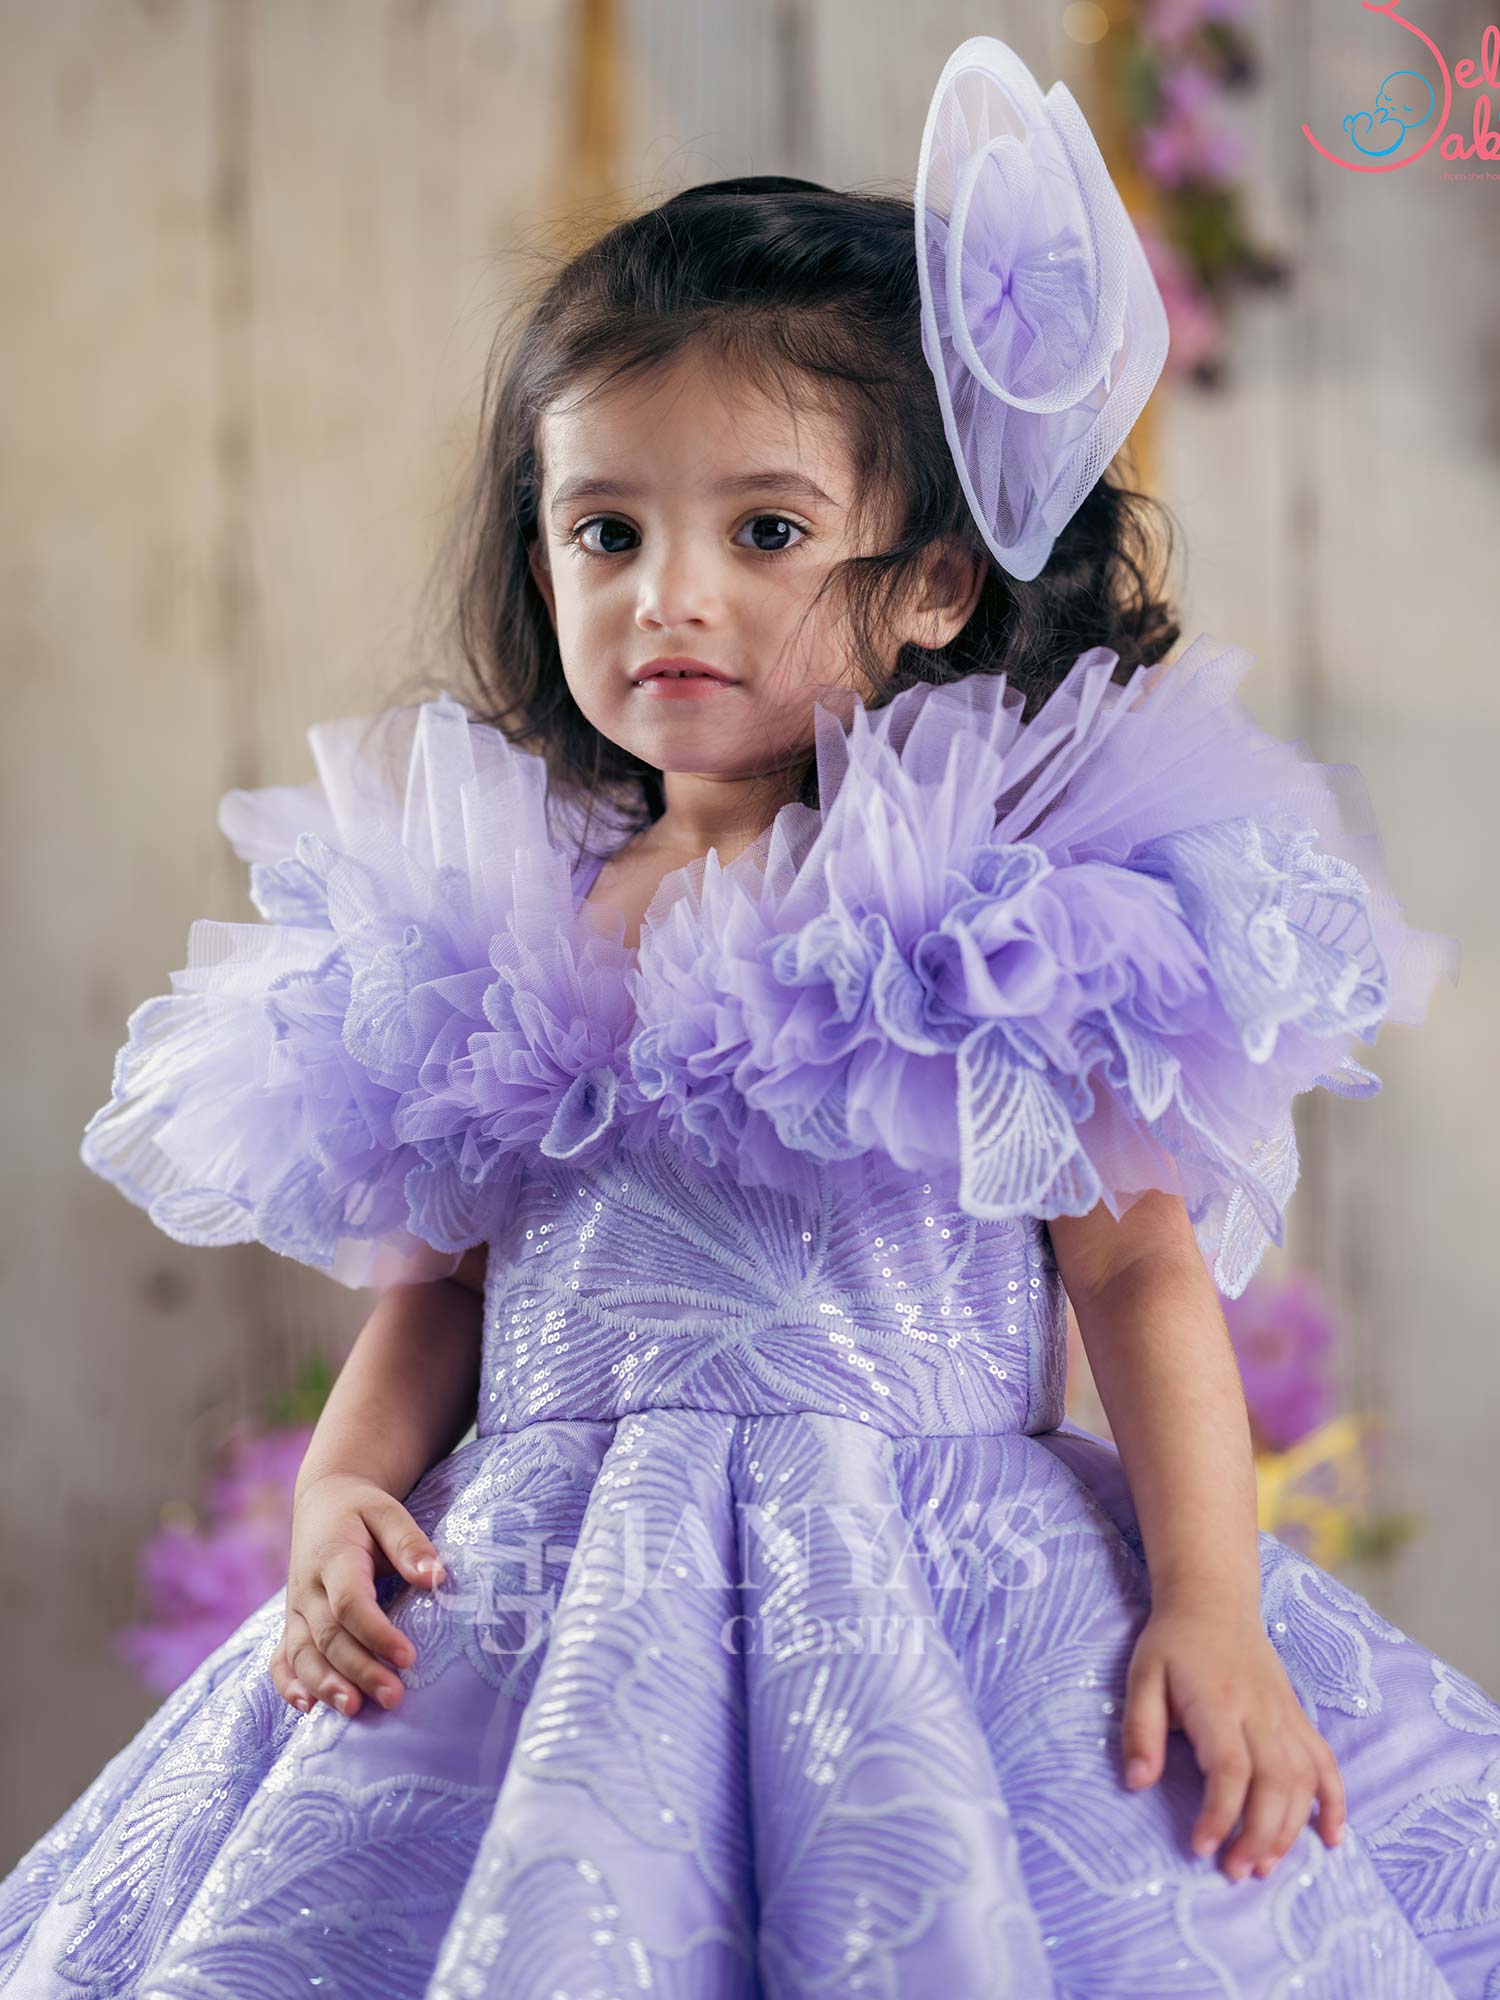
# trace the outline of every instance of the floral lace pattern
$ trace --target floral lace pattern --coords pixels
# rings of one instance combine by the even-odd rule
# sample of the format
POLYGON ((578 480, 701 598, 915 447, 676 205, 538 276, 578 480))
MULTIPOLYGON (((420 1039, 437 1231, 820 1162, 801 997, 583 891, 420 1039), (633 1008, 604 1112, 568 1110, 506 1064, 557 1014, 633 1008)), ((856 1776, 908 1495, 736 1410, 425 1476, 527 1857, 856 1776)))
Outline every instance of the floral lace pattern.
POLYGON ((449 1569, 436 1593, 385 1579, 383 1601, 419 1651, 398 1710, 296 1715, 277 1698, 266 1670, 281 1614, 273 1598, 176 1693, 0 1886, 0 1993, 267 2000, 305 1989, 443 2000, 645 1990, 776 2000, 833 1992, 884 1997, 948 1990, 1122 2000, 1141 1995, 1490 1996, 1500 1959, 1500 1709, 1474 1684, 1274 1537, 1261 1536, 1264 1619, 1294 1686, 1337 1754, 1350 1803, 1350 1835, 1330 1852, 1310 1825, 1268 1880, 1234 1884, 1186 1846, 1202 1785, 1186 1738, 1174 1732, 1162 1781, 1133 1794, 1118 1779, 1125 1673, 1150 1592, 1111 1447, 1072 1427, 897 1435, 820 1411, 645 1407, 607 1420, 544 1418, 473 1439, 431 1470, 408 1499, 449 1569))

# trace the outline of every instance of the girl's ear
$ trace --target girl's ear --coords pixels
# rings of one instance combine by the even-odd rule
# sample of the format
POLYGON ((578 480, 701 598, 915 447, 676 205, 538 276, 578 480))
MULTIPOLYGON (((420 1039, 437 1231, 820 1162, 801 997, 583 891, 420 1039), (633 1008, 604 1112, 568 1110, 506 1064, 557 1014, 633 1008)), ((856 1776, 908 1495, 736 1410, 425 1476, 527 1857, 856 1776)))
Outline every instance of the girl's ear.
POLYGON ((554 629, 556 625, 556 606, 552 580, 540 534, 528 546, 528 560, 532 576, 547 605, 554 629))
POLYGON ((930 650, 940 649, 957 637, 973 614, 989 568, 987 555, 949 538, 937 544, 928 562, 923 586, 917 591, 903 637, 930 650))

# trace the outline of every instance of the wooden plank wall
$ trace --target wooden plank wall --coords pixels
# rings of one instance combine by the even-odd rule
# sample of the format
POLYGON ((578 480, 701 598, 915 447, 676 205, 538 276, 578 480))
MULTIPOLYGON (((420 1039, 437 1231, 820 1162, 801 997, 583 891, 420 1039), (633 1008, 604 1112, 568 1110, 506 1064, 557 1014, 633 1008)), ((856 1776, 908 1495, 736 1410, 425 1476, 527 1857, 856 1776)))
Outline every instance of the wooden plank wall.
MULTIPOLYGON (((1167 402, 1162 487, 1186 526, 1188 633, 1205 628, 1258 656, 1242 691, 1264 724, 1364 773, 1379 821, 1394 886, 1414 923, 1461 938, 1460 985, 1439 985, 1426 1031, 1388 1025, 1365 1058, 1385 1083, 1376 1099, 1346 1101, 1318 1092, 1298 1106, 1305 1179, 1292 1206, 1288 1253, 1323 1276, 1350 1329, 1344 1379, 1349 1404, 1385 1416, 1376 1500, 1418 1515, 1422 1528, 1390 1567, 1360 1582, 1387 1614, 1491 1688, 1500 1689, 1500 1563, 1492 1525, 1500 1489, 1492 1443, 1500 1416, 1500 1375, 1490 1302, 1500 1278, 1492 1062, 1500 910, 1491 873, 1500 831, 1493 774, 1500 751, 1500 661, 1484 591, 1500 539, 1500 385, 1494 329, 1500 298, 1500 182, 1445 182, 1436 159, 1376 179, 1321 162, 1299 136, 1304 118, 1328 139, 1411 54, 1411 36, 1350 7, 1285 5, 1264 9, 1268 83, 1245 122, 1262 229, 1296 261, 1296 287, 1283 303, 1254 302, 1243 315, 1233 395, 1167 402)), ((1453 61, 1478 55, 1490 0, 1409 7, 1453 61)))
MULTIPOLYGON (((3 1594, 16 1635, 0 1798, 0 1867, 58 1814, 154 1705, 109 1655, 108 1633, 135 1613, 133 1555, 164 1502, 194 1491, 223 1428, 310 1351, 339 1355, 368 1303, 264 1252, 180 1250, 76 1161, 132 1005, 162 987, 193 915, 251 914, 213 813, 225 787, 306 776, 304 727, 385 700, 425 652, 418 600, 471 438, 489 334, 538 237, 585 188, 570 127, 575 9, 554 0, 3 0, 0 139, 10 380, 0 472, 10 1124, 4 1167, 3 1594)), ((1245 313, 1231 395, 1164 404, 1162 486, 1187 528, 1186 620, 1258 655, 1244 697, 1265 723, 1364 769, 1412 916, 1465 938, 1462 987, 1439 992, 1430 1034, 1388 1030, 1372 1058, 1387 1087, 1374 1103, 1310 1105, 1292 1252, 1323 1269, 1357 1327, 1349 1390, 1392 1414, 1383 1497, 1425 1513, 1421 1544, 1372 1590, 1384 1610, 1492 1688, 1500 1685, 1493 1449, 1500 1385, 1490 1302, 1500 1281, 1488 1032, 1495 990, 1496 661, 1485 594, 1500 536, 1494 277, 1500 186, 1397 174, 1375 185, 1315 164, 1294 135, 1320 90, 1359 99, 1372 75, 1359 9, 1270 0, 1260 13, 1269 82, 1245 115, 1263 226, 1301 266, 1293 297, 1245 313)), ((1085 60, 1061 33, 1061 7, 885 0, 621 0, 621 195, 632 204, 723 173, 783 170, 843 184, 909 186, 928 91, 949 49, 972 31, 1006 34, 1044 81, 1063 74, 1087 103, 1085 60)), ((1483 6, 1455 0, 1425 10, 1446 48, 1477 53, 1483 6)))

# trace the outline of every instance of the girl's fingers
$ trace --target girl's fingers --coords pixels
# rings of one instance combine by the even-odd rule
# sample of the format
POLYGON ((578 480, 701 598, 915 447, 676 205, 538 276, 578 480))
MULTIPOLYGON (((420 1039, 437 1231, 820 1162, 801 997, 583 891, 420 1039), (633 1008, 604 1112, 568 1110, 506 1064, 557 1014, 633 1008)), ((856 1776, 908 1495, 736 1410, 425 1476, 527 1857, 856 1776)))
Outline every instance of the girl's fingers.
MULTIPOLYGON (((387 1709, 396 1705, 404 1692, 398 1676, 355 1638, 337 1612, 325 1588, 321 1584, 307 1595, 305 1613, 314 1645, 334 1675, 354 1689, 368 1695, 387 1709)), ((345 1705, 337 1702, 338 1687, 333 1687, 326 1697, 349 1713, 357 1713, 357 1703, 345 1705)), ((336 1575, 342 1558, 335 1555, 325 1567, 325 1575, 336 1575)), ((346 1581, 342 1588, 346 1596, 356 1586, 346 1581)), ((351 1573, 346 1563, 343 1573, 347 1579, 351 1573)), ((368 1555, 364 1559, 368 1575, 368 1555)))
POLYGON ((386 1657, 398 1668, 413 1665, 416 1649, 379 1606, 375 1591, 373 1561, 370 1551, 350 1545, 337 1549, 324 1564, 321 1581, 333 1618, 357 1643, 365 1655, 386 1657))
POLYGON ((1346 1796, 1336 1757, 1324 1738, 1320 1736, 1314 1745, 1314 1760, 1318 1775, 1316 1794, 1319 1804, 1317 1831, 1327 1846, 1334 1847, 1343 1839, 1347 1820, 1346 1796))
POLYGON ((1312 1763, 1309 1759, 1304 1768, 1291 1779, 1281 1824, 1270 1841, 1265 1852, 1255 1865, 1255 1872, 1262 1877, 1268 1876, 1294 1845, 1308 1822, 1315 1785, 1312 1763))
POLYGON ((311 1708, 311 1697, 296 1677, 284 1653, 285 1631, 282 1640, 273 1654, 269 1663, 269 1673, 274 1685, 285 1700, 305 1713, 311 1708))
POLYGON ((1136 1667, 1134 1661, 1128 1675, 1121 1743, 1125 1783, 1133 1789, 1148 1785, 1158 1779, 1163 1765, 1169 1722, 1165 1670, 1159 1662, 1152 1661, 1136 1667))
POLYGON ((385 1663, 374 1658, 345 1628, 334 1621, 330 1611, 327 1627, 318 1627, 317 1636, 322 1652, 332 1670, 385 1708, 392 1708, 398 1704, 404 1692, 400 1679, 385 1663))
POLYGON ((400 1501, 391 1496, 371 1503, 363 1512, 366 1525, 396 1572, 421 1588, 434 1588, 445 1579, 445 1569, 436 1547, 420 1528, 400 1501))
POLYGON ((1237 1722, 1212 1724, 1192 1736, 1195 1753, 1205 1779, 1205 1800, 1191 1837, 1192 1849, 1201 1856, 1211 1854, 1227 1836, 1240 1816, 1253 1766, 1242 1728, 1237 1722))
POLYGON ((287 1654, 298 1681, 316 1700, 321 1699, 351 1715, 358 1712, 361 1700, 359 1689, 335 1671, 315 1641, 306 1615, 299 1611, 288 1623, 287 1654))
POLYGON ((1281 1760, 1264 1759, 1256 1762, 1243 1815, 1243 1827, 1222 1857, 1223 1870, 1234 1880, 1243 1879, 1257 1863, 1271 1856, 1274 1843, 1287 1816, 1291 1786, 1289 1773, 1281 1760))

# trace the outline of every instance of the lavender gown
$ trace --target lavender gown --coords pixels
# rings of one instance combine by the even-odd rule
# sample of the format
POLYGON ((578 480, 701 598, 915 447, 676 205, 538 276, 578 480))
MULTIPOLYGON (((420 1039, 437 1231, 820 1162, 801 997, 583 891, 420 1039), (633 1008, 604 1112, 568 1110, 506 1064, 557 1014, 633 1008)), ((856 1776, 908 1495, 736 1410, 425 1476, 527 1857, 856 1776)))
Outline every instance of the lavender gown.
POLYGON ((477 1431, 406 1496, 450 1570, 434 1595, 386 1578, 381 1597, 418 1652, 397 1711, 290 1710, 266 1672, 283 1620, 279 1591, 187 1679, 0 1886, 0 1994, 20 1996, 596 2000, 650 1992, 678 2000, 1244 1996, 1244 2000, 1495 2000, 1500 1993, 1500 1709, 1479 1687, 1286 1544, 1261 1535, 1264 1624, 1298 1697, 1341 1764, 1350 1832, 1330 1851, 1309 1824, 1268 1879, 1235 1882, 1187 1845, 1204 1789, 1187 1737, 1173 1731, 1159 1783, 1126 1791, 1119 1742, 1127 1664, 1149 1602, 1143 1550, 1116 1452, 1064 1417, 1065 1303, 1042 1219, 1163 1185, 1183 1194, 1221 1291, 1236 1295, 1281 1227, 1297 1168, 1288 1106, 1301 1089, 1377 1089, 1349 1046, 1422 1011, 1453 944, 1404 924, 1357 778, 1260 732, 1232 695, 1249 659, 1207 640, 1118 689, 1096 649, 1028 724, 993 679, 915 691, 874 712, 832 696, 817 716, 821 811, 794 806, 727 868, 713 854, 663 881, 637 958, 584 898, 593 867, 540 762, 448 701, 314 731, 315 783, 228 796, 220 819, 251 868, 260 923, 196 925, 173 992, 138 1009, 84 1157, 186 1242, 261 1241, 354 1283, 441 1275, 466 1243, 490 1243, 477 1431))

